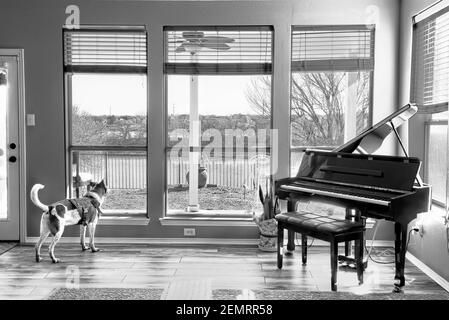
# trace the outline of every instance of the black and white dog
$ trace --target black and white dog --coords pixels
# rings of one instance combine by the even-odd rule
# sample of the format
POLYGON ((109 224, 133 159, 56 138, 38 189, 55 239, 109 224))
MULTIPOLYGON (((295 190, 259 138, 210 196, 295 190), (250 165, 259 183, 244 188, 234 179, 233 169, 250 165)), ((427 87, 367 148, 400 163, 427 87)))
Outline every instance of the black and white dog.
POLYGON ((57 263, 61 261, 54 256, 54 249, 61 237, 66 226, 73 225, 80 225, 80 239, 83 252, 90 248, 92 252, 96 252, 100 250, 95 247, 95 235, 96 225, 101 214, 101 206, 105 198, 107 190, 104 180, 98 183, 91 183, 91 188, 82 198, 66 199, 59 201, 47 206, 41 203, 38 197, 38 191, 45 187, 40 184, 35 184, 32 188, 30 194, 31 200, 35 205, 44 211, 41 218, 40 227, 40 238, 36 244, 35 248, 36 254, 36 262, 40 262, 42 259, 40 255, 40 250, 43 243, 51 233, 53 237, 53 239, 49 247, 49 253, 53 263, 57 263), (85 239, 86 228, 88 229, 90 239, 89 246, 86 246, 85 239))

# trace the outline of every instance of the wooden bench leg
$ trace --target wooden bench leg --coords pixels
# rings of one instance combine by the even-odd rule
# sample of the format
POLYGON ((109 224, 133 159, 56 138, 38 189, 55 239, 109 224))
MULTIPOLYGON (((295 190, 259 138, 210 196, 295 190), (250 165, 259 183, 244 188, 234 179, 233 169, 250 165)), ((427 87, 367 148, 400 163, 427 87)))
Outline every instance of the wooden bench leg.
POLYGON ((302 249, 302 264, 305 265, 307 264, 307 236, 303 234, 301 235, 302 243, 301 241, 302 249))
POLYGON ((278 224, 278 236, 277 240, 278 244, 277 249, 277 265, 278 269, 282 269, 283 261, 283 250, 284 234, 284 230, 283 226, 279 223, 278 224))
POLYGON ((338 253, 338 242, 334 241, 332 241, 330 245, 331 265, 331 290, 333 291, 337 291, 337 283, 338 253))
POLYGON ((364 239, 363 235, 362 235, 359 240, 355 240, 355 258, 356 262, 357 274, 359 285, 363 284, 363 280, 364 262, 363 263, 364 250, 363 239, 364 239))
POLYGON ((352 242, 350 241, 346 241, 345 244, 345 256, 348 257, 352 255, 352 242))

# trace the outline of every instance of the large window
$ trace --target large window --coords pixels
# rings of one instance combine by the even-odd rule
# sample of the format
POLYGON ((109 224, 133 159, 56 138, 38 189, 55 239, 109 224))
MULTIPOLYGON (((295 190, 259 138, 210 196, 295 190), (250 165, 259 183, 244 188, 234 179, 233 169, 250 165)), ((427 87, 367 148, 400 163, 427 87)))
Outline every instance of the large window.
POLYGON ((64 30, 64 67, 66 83, 66 100, 68 115, 67 119, 70 185, 72 196, 80 196, 87 190, 89 181, 105 180, 109 188, 108 197, 102 208, 105 213, 119 215, 146 213, 147 199, 147 72, 147 36, 144 28, 136 27, 88 27, 74 30, 64 30))
POLYGON ((298 170, 305 148, 313 148, 331 150, 349 140, 368 127, 371 123, 372 83, 374 68, 374 26, 295 26, 292 30, 292 51, 291 104, 290 108, 291 124, 291 142, 290 165, 291 175, 295 175, 298 170))
POLYGON ((262 209, 257 196, 257 190, 260 185, 266 191, 270 177, 271 84, 272 60, 272 27, 164 27, 165 43, 165 62, 164 69, 167 81, 166 97, 167 119, 167 214, 191 214, 196 213, 221 215, 246 216, 262 209))
POLYGON ((426 182, 432 185, 432 192, 434 203, 443 205, 446 203, 447 165, 447 122, 449 94, 449 8, 446 9, 414 23, 412 79, 411 101, 418 104, 420 115, 425 121, 426 132, 424 165, 426 182))

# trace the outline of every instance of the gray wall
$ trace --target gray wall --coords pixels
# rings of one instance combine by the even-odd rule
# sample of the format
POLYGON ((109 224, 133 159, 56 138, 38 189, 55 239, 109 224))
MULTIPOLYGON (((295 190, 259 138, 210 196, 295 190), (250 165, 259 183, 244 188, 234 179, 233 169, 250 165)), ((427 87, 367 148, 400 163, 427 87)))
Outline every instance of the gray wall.
MULTIPOLYGON (((413 234, 411 235, 409 251, 436 272, 447 280, 449 280, 449 259, 448 238, 441 211, 421 214, 419 221, 423 228, 423 235, 413 234)), ((400 100, 403 104, 409 101, 410 93, 411 64, 412 40, 412 17, 419 12, 435 2, 434 0, 403 0, 401 10, 401 33, 400 54, 401 58, 400 69, 400 100)), ((409 145, 411 155, 424 159, 424 125, 425 117, 418 115, 413 118, 409 126, 409 145)))
MULTIPOLYGON (((352 24, 377 23, 376 40, 376 67, 374 83, 374 122, 397 109, 399 10, 399 1, 385 0, 352 0, 242 1, 185 2, 173 1, 162 2, 150 1, 85 1, 45 0, 37 1, 15 0, 2 0, 0 4, 0 47, 25 48, 26 96, 26 112, 36 114, 36 127, 27 127, 27 191, 36 182, 47 185, 40 197, 45 204, 66 196, 65 168, 62 47, 62 27, 65 22, 65 7, 69 4, 79 4, 82 24, 133 24, 146 25, 149 32, 149 137, 149 164, 148 173, 150 178, 148 206, 152 221, 149 226, 101 226, 98 230, 99 236, 165 238, 182 237, 182 227, 161 226, 158 220, 163 215, 164 191, 164 108, 162 64, 163 60, 162 29, 163 25, 201 25, 250 24, 273 25, 275 29, 274 87, 273 91, 274 127, 279 129, 279 171, 277 177, 285 177, 288 173, 288 144, 289 97, 290 26, 296 24, 352 24)), ((257 236, 256 227, 197 227, 197 236, 204 238, 253 238, 257 236)), ((27 227, 29 236, 38 236, 40 212, 28 201, 27 227)), ((392 229, 388 222, 379 229, 378 239, 391 239, 392 229)), ((391 139, 380 153, 395 154, 395 145, 391 139)), ((76 229, 67 230, 66 236, 77 235, 76 229)))

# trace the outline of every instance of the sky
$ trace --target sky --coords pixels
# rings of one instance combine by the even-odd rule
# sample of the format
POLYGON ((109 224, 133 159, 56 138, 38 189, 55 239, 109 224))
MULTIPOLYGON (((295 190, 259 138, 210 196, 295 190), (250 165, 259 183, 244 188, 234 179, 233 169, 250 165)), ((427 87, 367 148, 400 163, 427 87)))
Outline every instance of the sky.
MULTIPOLYGON (((142 75, 106 75, 78 74, 73 76, 72 81, 73 91, 72 89, 73 105, 79 106, 81 110, 86 111, 93 115, 146 115, 146 77, 142 75)), ((200 76, 199 81, 199 112, 203 115, 226 115, 242 113, 247 114, 256 114, 249 105, 245 94, 255 76, 200 76)), ((189 110, 190 85, 189 84, 190 76, 170 75, 168 79, 168 95, 167 99, 168 113, 187 114, 189 110)))

